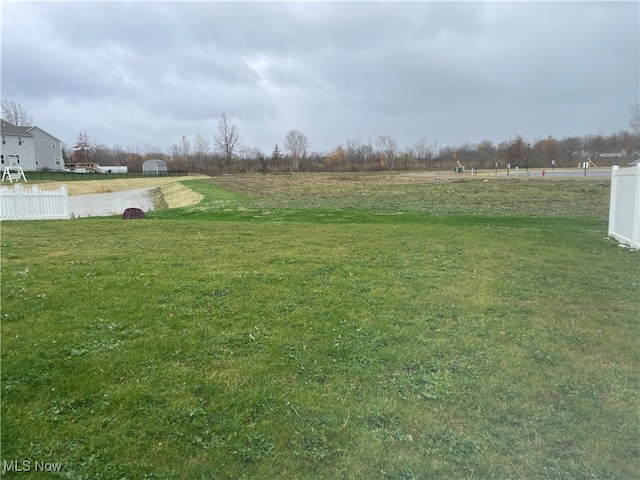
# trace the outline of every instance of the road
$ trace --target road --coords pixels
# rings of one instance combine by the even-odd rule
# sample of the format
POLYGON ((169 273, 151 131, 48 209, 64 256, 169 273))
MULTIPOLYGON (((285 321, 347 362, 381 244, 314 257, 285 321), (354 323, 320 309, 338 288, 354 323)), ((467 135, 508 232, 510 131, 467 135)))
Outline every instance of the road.
MULTIPOLYGON (((545 177, 556 178, 576 178, 585 177, 598 178, 596 177, 605 178, 611 178, 611 168, 590 168, 585 171, 584 169, 567 169, 545 170, 545 177)), ((541 170, 538 169, 534 170, 531 169, 528 175, 524 170, 520 170, 517 175, 514 170, 511 170, 508 176, 516 178, 525 177, 542 177, 541 170)), ((498 170, 498 177, 506 177, 507 173, 503 170, 502 171, 498 170)))

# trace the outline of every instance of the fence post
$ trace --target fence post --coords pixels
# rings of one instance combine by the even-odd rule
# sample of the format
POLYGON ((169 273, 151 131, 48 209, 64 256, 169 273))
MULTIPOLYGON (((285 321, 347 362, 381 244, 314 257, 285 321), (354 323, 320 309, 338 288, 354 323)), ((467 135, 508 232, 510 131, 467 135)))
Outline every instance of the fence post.
POLYGON ((631 246, 632 248, 640 250, 640 164, 635 164, 635 188, 634 203, 632 217, 632 225, 631 246))
POLYGON ((610 201, 609 210, 608 236, 611 237, 613 232, 615 232, 615 217, 617 198, 617 175, 619 168, 618 166, 612 166, 611 179, 610 201))
POLYGON ((63 214, 66 219, 70 219, 70 211, 67 187, 66 185, 62 185, 60 188, 61 192, 63 195, 62 201, 63 203, 63 214))

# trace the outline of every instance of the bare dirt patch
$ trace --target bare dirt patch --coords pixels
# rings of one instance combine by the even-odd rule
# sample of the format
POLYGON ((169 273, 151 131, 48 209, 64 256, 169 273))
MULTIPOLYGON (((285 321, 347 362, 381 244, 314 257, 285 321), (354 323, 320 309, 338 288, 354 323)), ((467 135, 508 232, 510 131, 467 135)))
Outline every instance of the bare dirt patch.
POLYGON ((310 188, 319 189, 352 188, 359 188, 413 184, 427 184, 466 181, 475 178, 468 175, 444 172, 409 172, 405 173, 385 172, 350 172, 348 173, 302 173, 280 174, 242 175, 231 175, 215 178, 214 182, 219 185, 238 193, 249 195, 260 195, 266 192, 276 191, 282 194, 310 188))

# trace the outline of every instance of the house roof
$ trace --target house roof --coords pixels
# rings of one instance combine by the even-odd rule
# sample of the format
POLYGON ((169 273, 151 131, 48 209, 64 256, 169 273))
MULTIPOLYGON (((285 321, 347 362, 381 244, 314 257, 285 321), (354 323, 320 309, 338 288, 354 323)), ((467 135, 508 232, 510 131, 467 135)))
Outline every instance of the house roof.
POLYGON ((0 119, 0 130, 1 134, 6 135, 32 136, 34 136, 27 131, 33 127, 27 127, 17 126, 3 119, 0 119))
POLYGON ((166 162, 164 160, 158 159, 149 159, 142 164, 148 166, 153 165, 166 166, 166 162))
POLYGON ((58 138, 45 131, 41 128, 36 126, 32 126, 30 127, 26 127, 28 130, 29 131, 36 129, 54 139, 60 141, 58 138))

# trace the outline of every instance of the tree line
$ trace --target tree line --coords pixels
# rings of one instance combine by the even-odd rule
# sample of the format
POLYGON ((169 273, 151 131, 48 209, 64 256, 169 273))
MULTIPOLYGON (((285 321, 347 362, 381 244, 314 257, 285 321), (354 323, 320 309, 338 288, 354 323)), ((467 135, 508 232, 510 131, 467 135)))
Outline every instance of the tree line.
MULTIPOLYGON (((476 169, 528 168, 576 167, 586 160, 598 166, 609 166, 621 162, 621 158, 601 155, 612 150, 624 151, 628 158, 640 158, 640 104, 634 103, 630 109, 630 129, 607 135, 592 135, 567 137, 559 139, 550 135, 546 138, 527 141, 520 134, 496 144, 489 140, 453 146, 439 144, 437 140, 420 139, 411 146, 401 147, 391 135, 382 135, 366 141, 348 138, 327 152, 311 151, 309 139, 303 132, 292 130, 287 133, 280 145, 276 143, 270 152, 243 145, 238 126, 223 111, 211 138, 198 132, 192 137, 182 136, 181 140, 164 151, 159 147, 149 144, 138 147, 107 146, 91 139, 86 131, 80 131, 72 147, 62 146, 65 163, 94 163, 104 165, 126 165, 131 172, 141 171, 143 162, 149 159, 161 159, 167 162, 169 169, 212 174, 232 173, 306 171, 440 170, 451 170, 457 166, 476 169)), ((17 102, 2 99, 2 118, 17 125, 33 124, 33 120, 17 102)))

